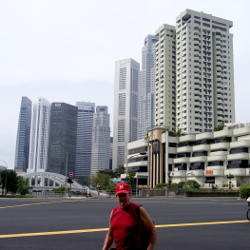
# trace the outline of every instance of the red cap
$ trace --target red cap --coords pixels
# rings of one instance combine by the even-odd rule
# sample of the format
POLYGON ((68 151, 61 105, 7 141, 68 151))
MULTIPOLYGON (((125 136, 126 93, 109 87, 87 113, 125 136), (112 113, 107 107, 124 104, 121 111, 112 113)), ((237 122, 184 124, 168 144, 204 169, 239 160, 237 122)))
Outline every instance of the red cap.
POLYGON ((122 193, 126 193, 126 194, 130 193, 130 188, 128 184, 126 183, 118 183, 115 188, 115 193, 116 195, 122 193))

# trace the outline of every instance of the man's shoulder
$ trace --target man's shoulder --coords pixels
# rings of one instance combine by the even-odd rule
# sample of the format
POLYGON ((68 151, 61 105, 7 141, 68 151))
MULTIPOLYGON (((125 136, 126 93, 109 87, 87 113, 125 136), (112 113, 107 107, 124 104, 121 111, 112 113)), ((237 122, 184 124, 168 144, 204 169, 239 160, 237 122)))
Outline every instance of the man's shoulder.
POLYGON ((132 202, 130 204, 131 207, 137 210, 138 209, 140 209, 141 205, 136 204, 132 202))

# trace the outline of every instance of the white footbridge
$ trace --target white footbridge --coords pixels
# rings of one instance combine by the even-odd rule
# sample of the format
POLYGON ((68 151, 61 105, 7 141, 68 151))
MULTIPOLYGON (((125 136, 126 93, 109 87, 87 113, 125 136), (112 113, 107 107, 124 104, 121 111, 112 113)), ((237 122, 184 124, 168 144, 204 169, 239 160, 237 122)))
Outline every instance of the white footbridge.
MULTIPOLYGON (((67 178, 66 176, 57 173, 49 172, 37 172, 35 173, 23 173, 22 176, 23 178, 28 179, 28 183, 32 191, 48 191, 61 187, 65 187, 66 185, 66 188, 70 187, 70 184, 66 182, 67 178)), ((82 191, 87 190, 88 186, 83 186, 73 179, 73 183, 71 185, 71 191, 82 191)))

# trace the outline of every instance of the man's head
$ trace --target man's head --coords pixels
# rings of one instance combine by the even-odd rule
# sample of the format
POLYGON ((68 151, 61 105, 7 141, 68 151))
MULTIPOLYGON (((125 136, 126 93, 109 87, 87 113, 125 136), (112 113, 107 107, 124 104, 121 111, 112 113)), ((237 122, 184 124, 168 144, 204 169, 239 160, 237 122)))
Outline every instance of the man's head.
POLYGON ((116 193, 117 200, 122 208, 126 208, 130 203, 130 199, 131 195, 130 192, 130 188, 128 184, 126 183, 118 183, 116 186, 115 191, 115 195, 116 193))
POLYGON ((115 188, 115 194, 117 195, 122 193, 126 194, 130 193, 130 188, 128 184, 126 183, 125 183, 121 182, 123 183, 118 183, 115 188))

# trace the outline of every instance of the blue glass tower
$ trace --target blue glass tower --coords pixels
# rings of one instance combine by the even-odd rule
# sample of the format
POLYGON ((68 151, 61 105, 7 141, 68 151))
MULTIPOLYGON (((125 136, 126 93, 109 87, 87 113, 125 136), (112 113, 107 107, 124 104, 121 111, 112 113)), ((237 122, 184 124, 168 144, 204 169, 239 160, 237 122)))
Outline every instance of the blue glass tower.
POLYGON ((29 150, 30 131, 31 123, 32 103, 30 99, 26 97, 22 97, 21 105, 20 109, 18 126, 17 133, 16 141, 15 162, 14 169, 17 171, 22 171, 26 172, 27 168, 28 168, 29 150))

